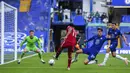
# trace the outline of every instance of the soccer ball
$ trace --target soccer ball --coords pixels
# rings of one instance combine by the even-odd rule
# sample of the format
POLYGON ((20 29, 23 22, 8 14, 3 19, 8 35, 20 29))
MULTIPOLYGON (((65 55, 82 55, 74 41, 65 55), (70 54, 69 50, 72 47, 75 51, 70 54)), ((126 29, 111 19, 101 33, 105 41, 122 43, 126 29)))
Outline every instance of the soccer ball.
POLYGON ((53 66, 55 64, 55 60, 53 59, 51 59, 48 61, 49 65, 53 66))

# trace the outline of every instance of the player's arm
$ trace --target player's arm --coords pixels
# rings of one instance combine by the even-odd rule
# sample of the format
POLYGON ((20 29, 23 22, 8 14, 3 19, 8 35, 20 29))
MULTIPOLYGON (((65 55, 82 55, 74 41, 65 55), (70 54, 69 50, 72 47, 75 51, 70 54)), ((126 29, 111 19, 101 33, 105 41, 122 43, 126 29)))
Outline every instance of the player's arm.
MULTIPOLYGON (((110 28, 108 32, 107 38, 111 38, 110 28)), ((111 42, 111 40, 108 40, 108 46, 110 46, 111 42)))
POLYGON ((125 33, 123 34, 130 35, 130 32, 123 32, 125 33))
POLYGON ((111 39, 110 41, 111 37, 110 35, 107 35, 108 45, 109 47, 111 43, 111 39))
POLYGON ((129 46, 129 45, 125 36, 126 35, 123 35, 119 30, 119 35, 120 35, 127 46, 129 46))
POLYGON ((23 45, 27 40, 26 36, 25 39, 20 43, 20 47, 24 46, 23 45))
POLYGON ((123 34, 122 37, 126 45, 129 46, 129 45, 125 36, 123 34))
POLYGON ((41 43, 39 38, 37 38, 38 48, 41 49, 42 47, 41 48, 41 43))
POLYGON ((93 40, 95 36, 92 37, 87 40, 88 39, 84 40, 84 42, 88 42, 93 40))
POLYGON ((69 27, 68 32, 65 37, 64 39, 66 39, 71 32, 72 30, 72 28, 70 28, 69 27))

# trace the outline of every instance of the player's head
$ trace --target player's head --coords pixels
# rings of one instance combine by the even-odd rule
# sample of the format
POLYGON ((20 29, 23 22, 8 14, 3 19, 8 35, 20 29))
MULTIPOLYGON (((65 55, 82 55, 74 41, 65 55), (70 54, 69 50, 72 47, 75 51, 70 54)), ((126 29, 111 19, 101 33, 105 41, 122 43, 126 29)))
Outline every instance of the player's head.
POLYGON ((74 27, 74 24, 72 23, 70 23, 69 26, 74 27))
POLYGON ((34 35, 34 31, 32 30, 30 30, 29 33, 32 38, 34 35))
POLYGON ((112 23, 112 29, 116 29, 116 23, 112 23))
POLYGON ((102 36, 103 29, 101 28, 97 28, 98 34, 100 36, 102 36))

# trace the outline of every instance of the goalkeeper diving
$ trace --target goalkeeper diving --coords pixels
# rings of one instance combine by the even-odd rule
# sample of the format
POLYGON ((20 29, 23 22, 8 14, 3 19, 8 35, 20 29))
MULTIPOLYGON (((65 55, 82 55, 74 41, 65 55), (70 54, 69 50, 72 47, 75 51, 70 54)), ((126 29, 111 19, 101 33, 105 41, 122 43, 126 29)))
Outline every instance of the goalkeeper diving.
POLYGON ((27 42, 26 46, 24 50, 21 55, 20 60, 19 58, 18 63, 19 65, 22 59, 25 54, 26 53, 30 51, 32 51, 36 53, 38 53, 38 55, 42 63, 44 64, 45 62, 42 58, 42 54, 40 48, 41 50, 41 44, 39 39, 37 38, 39 37, 34 36, 34 32, 35 31, 31 30, 29 32, 30 35, 28 36, 21 42, 20 47, 20 49, 23 45, 23 44, 27 42), (38 47, 37 48, 36 43, 38 43, 38 47))

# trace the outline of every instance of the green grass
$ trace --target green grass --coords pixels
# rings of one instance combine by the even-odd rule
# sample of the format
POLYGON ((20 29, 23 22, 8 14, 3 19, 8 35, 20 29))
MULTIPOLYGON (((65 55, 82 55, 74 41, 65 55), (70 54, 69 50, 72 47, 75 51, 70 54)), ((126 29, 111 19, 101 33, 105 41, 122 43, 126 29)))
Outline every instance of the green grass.
MULTIPOLYGON (((86 57, 88 56, 84 55, 83 54, 79 56, 79 58, 78 62, 72 64, 71 66, 71 70, 69 72, 66 67, 67 67, 67 63, 68 59, 67 60, 67 55, 68 54, 64 53, 60 56, 60 58, 53 67, 48 64, 48 60, 52 58, 53 53, 47 53, 43 55, 44 59, 46 62, 46 64, 42 64, 39 59, 38 56, 36 56, 26 59, 22 60, 21 64, 19 65, 15 62, 9 64, 3 65, 0 66, 0 73, 130 73, 130 65, 128 66, 125 65, 123 61, 110 57, 108 61, 106 66, 104 67, 99 67, 95 64, 91 65, 84 65, 83 63, 84 59, 88 58, 86 57)), ((103 60, 104 56, 104 55, 101 54, 97 56, 97 61, 98 59, 99 63, 103 60)), ((130 56, 128 55, 123 55, 121 56, 128 57, 130 60, 130 56)))

